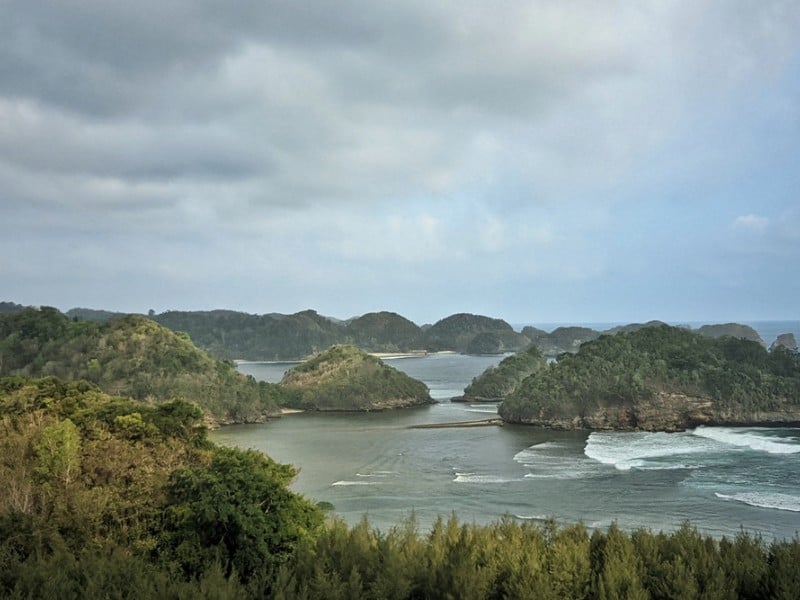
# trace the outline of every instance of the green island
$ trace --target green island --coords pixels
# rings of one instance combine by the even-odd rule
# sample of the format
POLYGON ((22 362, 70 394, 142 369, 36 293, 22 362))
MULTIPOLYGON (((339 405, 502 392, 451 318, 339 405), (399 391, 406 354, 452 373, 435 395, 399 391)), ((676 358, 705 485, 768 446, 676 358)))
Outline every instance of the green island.
POLYGON ((557 361, 514 385, 516 380, 510 377, 508 381, 513 390, 507 394, 498 411, 505 421, 564 429, 635 429, 672 431, 700 425, 800 425, 800 354, 781 346, 769 351, 760 342, 736 337, 710 337, 682 328, 659 325, 605 336, 583 343, 576 354, 561 354, 557 361))
POLYGON ((453 401, 476 402, 497 402, 501 401, 514 391, 526 378, 540 372, 546 368, 546 361, 540 349, 536 345, 531 345, 525 350, 504 358, 496 367, 491 367, 475 378, 465 389, 462 397, 454 398, 453 401))
POLYGON ((403 408, 433 403, 426 385, 387 365, 379 359, 364 352, 353 346, 335 345, 287 372, 280 385, 289 395, 288 405, 295 409, 322 411, 365 411, 403 408))

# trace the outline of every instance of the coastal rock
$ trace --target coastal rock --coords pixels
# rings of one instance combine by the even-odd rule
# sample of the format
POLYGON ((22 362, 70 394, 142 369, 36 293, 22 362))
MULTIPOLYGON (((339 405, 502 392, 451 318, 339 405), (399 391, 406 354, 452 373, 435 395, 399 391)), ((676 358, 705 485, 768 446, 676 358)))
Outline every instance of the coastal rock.
POLYGON ((772 410, 738 410, 722 409, 711 397, 695 396, 680 393, 660 392, 647 401, 637 401, 628 406, 612 405, 603 406, 582 415, 566 416, 555 416, 543 414, 526 416, 519 419, 505 419, 511 422, 560 430, 633 430, 674 432, 703 425, 714 426, 796 426, 800 425, 800 405, 788 405, 772 410))
POLYGON ((779 348, 784 348, 784 349, 796 352, 798 351, 798 345, 794 333, 784 333, 779 335, 776 339, 770 346, 770 351, 773 351, 779 348))
POLYGON ((757 342, 763 345, 766 345, 758 333, 751 327, 746 325, 735 323, 727 323, 725 324, 719 324, 703 325, 696 330, 697 333, 705 337, 717 338, 722 337, 730 337, 749 340, 757 342))

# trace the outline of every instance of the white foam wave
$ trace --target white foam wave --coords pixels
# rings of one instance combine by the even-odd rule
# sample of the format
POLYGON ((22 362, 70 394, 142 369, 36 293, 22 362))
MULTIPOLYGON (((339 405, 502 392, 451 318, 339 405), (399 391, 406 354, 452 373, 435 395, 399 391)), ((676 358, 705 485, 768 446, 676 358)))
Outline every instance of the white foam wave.
POLYGON ((593 432, 587 440, 584 453, 589 458, 603 464, 614 466, 617 470, 626 471, 632 468, 646 468, 655 470, 683 468, 684 462, 669 460, 675 457, 713 452, 716 446, 713 441, 679 433, 647 432, 593 432))
POLYGON ((477 406, 479 407, 471 406, 471 408, 465 410, 467 412, 482 413, 493 414, 497 414, 497 411, 496 407, 488 408, 477 406))
POLYGON ((456 483, 484 483, 495 484, 508 483, 519 480, 503 477, 492 475, 484 475, 472 473, 461 473, 455 472, 456 477, 452 481, 456 483))
POLYGON ((514 518, 521 520, 544 521, 550 520, 547 515, 524 515, 514 514, 514 518))
POLYGON ((515 454, 513 458, 516 462, 527 465, 533 461, 540 461, 544 455, 549 454, 547 451, 564 448, 566 446, 563 443, 551 441, 533 445, 515 454))
POLYGON ((601 470, 597 468, 596 463, 581 456, 577 456, 571 453, 564 453, 570 446, 562 442, 551 441, 530 446, 514 455, 513 459, 531 471, 523 477, 527 479, 554 479, 559 480, 580 479, 602 475, 601 470))
POLYGON ((369 473, 358 473, 354 474, 358 477, 367 478, 384 478, 390 475, 397 474, 397 471, 376 471, 369 473))
POLYGON ((744 492, 729 495, 720 493, 714 493, 719 499, 736 501, 756 507, 780 510, 785 511, 800 512, 800 497, 792 495, 779 493, 751 492, 744 492))
POLYGON ((380 482, 368 481, 355 481, 341 480, 335 482, 330 485, 333 486, 360 486, 375 485, 380 482))
POLYGON ((795 438, 787 439, 766 435, 767 430, 730 428, 720 427, 698 427, 692 432, 694 436, 711 440, 724 444, 744 448, 749 448, 753 450, 766 452, 770 454, 793 454, 800 453, 800 445, 795 438))

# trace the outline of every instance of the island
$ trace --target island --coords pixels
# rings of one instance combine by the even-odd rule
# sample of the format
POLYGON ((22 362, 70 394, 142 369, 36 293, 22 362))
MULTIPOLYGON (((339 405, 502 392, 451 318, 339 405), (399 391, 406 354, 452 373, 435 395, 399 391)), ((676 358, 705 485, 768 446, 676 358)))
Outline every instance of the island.
POLYGON ((546 368, 527 377, 508 394, 499 407, 499 414, 507 422, 542 426, 559 429, 590 429, 674 431, 702 425, 800 425, 800 354, 780 346, 769 352, 760 342, 736 337, 708 337, 684 328, 660 325, 601 337, 584 343, 576 354, 563 354, 546 368))
POLYGON ((288 405, 297 409, 317 411, 371 411, 411 407, 434 403, 425 384, 387 365, 378 358, 350 345, 335 345, 287 372, 280 383, 281 387, 288 392, 288 405))

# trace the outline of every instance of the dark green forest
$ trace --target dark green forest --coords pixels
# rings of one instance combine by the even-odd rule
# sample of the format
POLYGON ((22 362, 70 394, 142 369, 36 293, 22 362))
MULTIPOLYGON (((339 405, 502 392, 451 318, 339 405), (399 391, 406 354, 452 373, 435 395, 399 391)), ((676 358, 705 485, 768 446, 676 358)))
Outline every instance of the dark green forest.
POLYGON ((331 411, 374 410, 404 407, 432 403, 427 386, 423 383, 388 365, 353 346, 336 345, 288 371, 281 382, 288 395, 290 407, 308 410, 327 410, 331 411))
POLYGON ((366 520, 353 528, 324 514, 320 508, 287 489, 296 471, 254 451, 220 447, 208 442, 198 407, 178 401, 153 406, 106 394, 89 381, 64 382, 53 377, 34 379, 19 376, 0 379, 0 598, 372 598, 376 599, 469 598, 654 598, 796 598, 800 585, 800 539, 767 542, 745 533, 721 541, 700 534, 688 524, 673 532, 590 530, 580 524, 562 525, 552 521, 537 525, 505 519, 488 526, 460 523, 455 516, 440 519, 428 530, 419 530, 413 516, 387 531, 375 530, 366 520))
POLYGON ((547 364, 543 354, 534 344, 525 350, 504 358, 496 367, 491 367, 475 378, 464 390, 463 400, 468 401, 500 401, 513 392, 528 377, 545 369, 547 364))
POLYGON ((661 325, 601 337, 583 344, 577 354, 563 354, 545 369, 523 380, 500 406, 500 414, 507 420, 524 422, 529 419, 585 417, 610 407, 629 408, 634 419, 639 408, 644 407, 660 394, 676 394, 710 400, 709 422, 748 422, 760 414, 785 414, 789 422, 800 413, 800 354, 782 348, 768 351, 759 342, 733 337, 709 338, 686 329, 661 325))
POLYGON ((94 383, 107 393, 153 402, 180 399, 197 403, 217 422, 237 422, 262 421, 279 411, 279 406, 286 403, 285 393, 279 386, 255 380, 239 373, 232 363, 215 359, 197 348, 186 334, 176 333, 144 317, 131 315, 101 323, 71 319, 53 308, 44 307, 0 315, 0 375, 54 376, 67 380, 83 379, 94 383))

